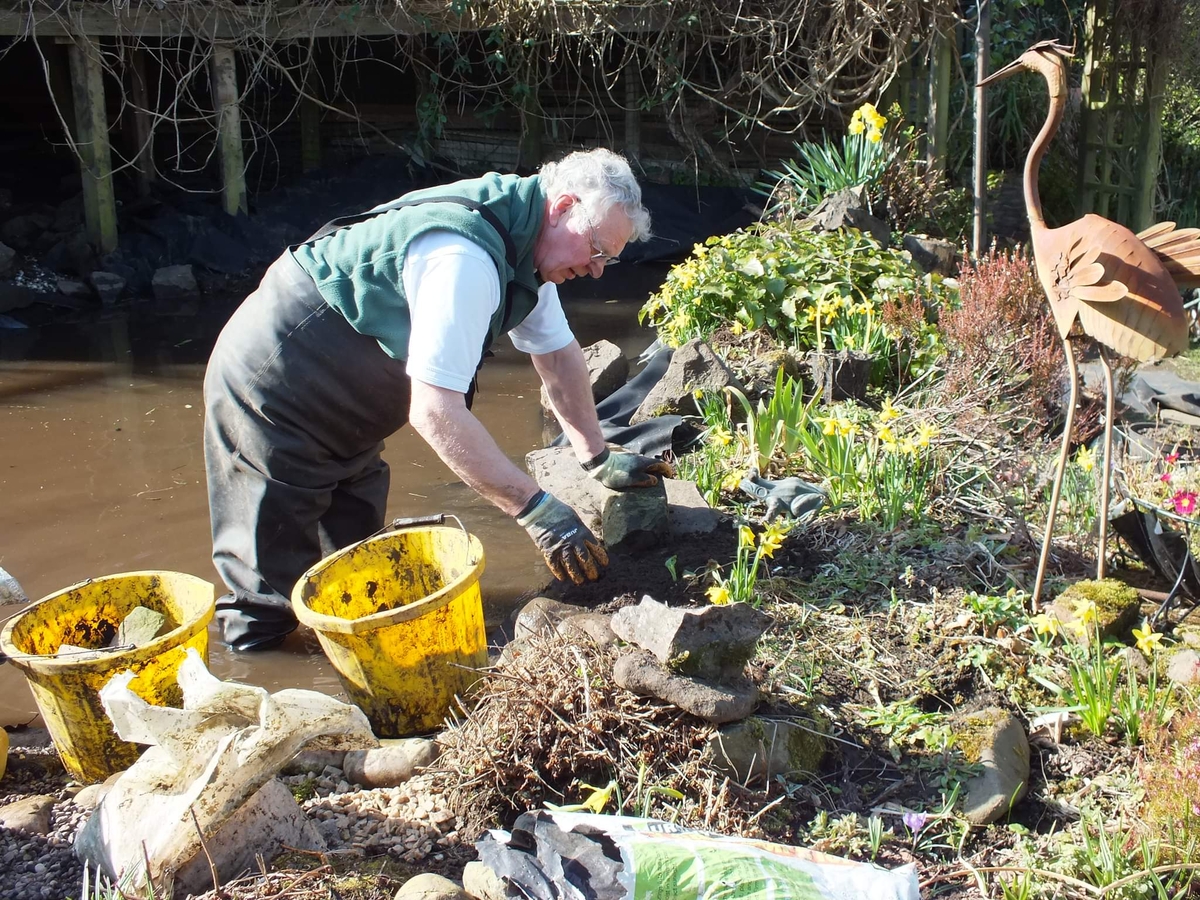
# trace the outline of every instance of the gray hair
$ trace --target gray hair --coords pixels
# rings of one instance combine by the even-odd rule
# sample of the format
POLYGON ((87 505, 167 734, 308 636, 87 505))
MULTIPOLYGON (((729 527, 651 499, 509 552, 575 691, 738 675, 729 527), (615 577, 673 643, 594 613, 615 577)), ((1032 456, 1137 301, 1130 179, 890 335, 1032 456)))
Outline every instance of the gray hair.
POLYGON ((605 148, 596 148, 586 151, 575 151, 559 161, 544 164, 539 173, 543 190, 549 199, 567 193, 577 195, 585 209, 598 219, 610 209, 617 205, 628 216, 633 227, 630 242, 647 240, 651 235, 649 213, 642 204, 640 188, 625 158, 605 148))

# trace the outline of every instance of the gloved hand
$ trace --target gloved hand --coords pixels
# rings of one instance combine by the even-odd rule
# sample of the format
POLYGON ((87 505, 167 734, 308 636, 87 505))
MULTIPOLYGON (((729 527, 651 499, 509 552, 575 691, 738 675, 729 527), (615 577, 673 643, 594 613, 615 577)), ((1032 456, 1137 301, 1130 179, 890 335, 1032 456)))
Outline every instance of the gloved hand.
POLYGON ((673 467, 667 462, 621 450, 612 450, 606 448, 601 454, 583 465, 589 476, 597 480, 606 487, 612 490, 622 491, 653 486, 659 482, 657 476, 672 477, 675 473, 673 467))
POLYGON ((557 580, 563 581, 569 578, 575 585, 599 578, 601 568, 608 565, 608 556, 604 547, 583 523, 573 509, 548 493, 540 491, 517 517, 517 521, 527 532, 543 554, 548 567, 557 580))

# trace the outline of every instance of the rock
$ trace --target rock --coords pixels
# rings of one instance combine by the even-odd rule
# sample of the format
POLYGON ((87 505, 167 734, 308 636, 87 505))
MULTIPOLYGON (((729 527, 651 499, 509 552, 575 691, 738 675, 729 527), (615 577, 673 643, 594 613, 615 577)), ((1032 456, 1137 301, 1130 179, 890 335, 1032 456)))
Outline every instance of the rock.
POLYGON ((665 486, 669 533, 674 540, 710 534, 720 526, 725 517, 720 511, 712 509, 705 500, 694 482, 679 479, 665 478, 663 482, 665 486))
POLYGON ((741 783, 759 782, 766 783, 781 775, 792 781, 798 780, 797 775, 815 776, 829 748, 827 729, 818 721, 811 719, 783 721, 752 717, 736 724, 724 727, 710 737, 701 758, 727 772, 741 783))
POLYGON ((719 392, 728 385, 742 389, 742 385, 718 356, 706 343, 697 339, 687 342, 674 351, 667 369, 658 383, 653 386, 630 419, 631 426, 666 414, 695 413, 694 390, 719 392))
MULTIPOLYGON (((599 403, 625 384, 629 374, 629 362, 618 346, 606 340, 601 340, 582 349, 589 376, 594 403, 599 403)), ((543 410, 551 414, 553 421, 553 411, 544 385, 541 390, 541 403, 543 410)))
POLYGON ((0 313, 28 307, 43 299, 44 293, 26 286, 6 282, 0 284, 0 313))
POLYGON ((740 676, 748 660, 753 656, 758 640, 772 621, 768 615, 745 603, 739 603, 693 609, 667 606, 645 595, 639 604, 622 608, 613 615, 611 627, 619 638, 651 652, 659 662, 670 670, 687 676, 716 680, 740 676))
POLYGON ((346 751, 323 750, 317 749, 303 749, 292 760, 283 767, 282 772, 289 775, 306 774, 322 774, 328 766, 339 771, 343 768, 346 751))
POLYGON ((119 647, 129 646, 142 647, 156 639, 163 630, 167 617, 162 613, 143 606, 139 606, 131 610, 119 626, 114 646, 119 647))
POLYGON ((26 797, 0 808, 0 828, 29 834, 48 835, 51 830, 51 811, 56 799, 55 796, 42 794, 26 797))
POLYGON ((502 667, 509 666, 521 660, 523 655, 530 652, 532 642, 526 637, 517 637, 504 645, 498 657, 493 664, 502 667))
POLYGON ((15 260, 16 255, 16 251, 4 244, 0 242, 0 276, 6 275, 11 269, 15 260))
POLYGON ((114 305, 126 287, 127 281, 119 275, 100 270, 91 273, 88 281, 104 307, 114 305))
POLYGON ((173 896, 203 893, 214 888, 208 855, 222 882, 228 882, 248 869, 257 870, 257 856, 268 864, 286 847, 325 853, 328 847, 314 825, 308 820, 288 789, 280 780, 272 779, 257 792, 221 826, 217 833, 205 839, 206 855, 203 850, 176 870, 173 896))
POLYGON ((49 227, 53 230, 59 232, 70 232, 82 227, 84 223, 84 202, 81 194, 69 198, 58 204, 49 227))
POLYGON ((642 549, 655 545, 667 537, 668 519, 665 488, 661 484, 653 488, 624 492, 611 491, 583 472, 571 448, 548 448, 531 452, 526 457, 526 467, 540 487, 573 508, 584 523, 611 549, 619 550, 642 549))
POLYGON ((0 727, 0 780, 2 780, 7 768, 7 759, 9 747, 9 739, 7 731, 0 727))
POLYGON ((1200 649, 1200 626, 1184 623, 1180 623, 1175 628, 1174 635, 1179 642, 1185 647, 1193 649, 1200 649))
POLYGON ((1140 681, 1145 681, 1150 675, 1151 670, 1144 654, 1135 647, 1123 647, 1117 655, 1120 660, 1121 667, 1126 677, 1131 670, 1140 681))
POLYGON ((93 809, 100 803, 124 771, 109 776, 104 782, 85 786, 78 791, 73 798, 73 802, 82 809, 89 810, 93 809))
POLYGON ((48 730, 43 727, 21 727, 9 733, 10 745, 13 749, 46 749, 52 746, 53 742, 48 730))
POLYGON ((1027 736, 1021 723, 1007 711, 993 707, 966 715, 954 723, 957 745, 968 763, 981 765, 981 771, 967 779, 964 786, 962 806, 964 817, 975 826, 983 826, 1001 820, 1028 792, 1030 772, 1030 750, 1027 736))
POLYGON ((617 638, 611 627, 611 615, 595 612, 585 612, 562 620, 557 626, 557 633, 569 639, 584 637, 599 646, 605 646, 616 642, 617 638))
POLYGON ((1083 580, 1068 587, 1055 599, 1050 612, 1062 624, 1064 636, 1086 645, 1095 637, 1098 628, 1100 639, 1126 633, 1136 622, 1140 614, 1140 598, 1136 590, 1115 579, 1108 578, 1101 580, 1083 580), (1075 626, 1081 611, 1091 607, 1095 608, 1095 619, 1079 627, 1075 626))
POLYGON ((751 714, 756 706, 758 698, 758 688, 746 678, 732 679, 723 686, 715 686, 696 679, 673 674, 660 664, 650 652, 642 650, 634 650, 620 657, 615 663, 613 677, 618 685, 638 695, 658 698, 700 718, 717 724, 740 720, 751 714))
POLYGON ((903 249, 909 252, 915 264, 928 273, 935 273, 948 277, 955 277, 958 272, 958 258, 957 249, 952 242, 923 235, 905 234, 902 241, 903 249))
POLYGON ((418 769, 432 764, 441 752, 434 741, 422 738, 382 739, 380 748, 348 751, 345 755, 343 769, 346 780, 368 789, 398 786, 411 779, 418 769))
POLYGON ((1184 648, 1171 653, 1168 659, 1166 667, 1166 676, 1173 683, 1186 686, 1200 684, 1200 653, 1190 648, 1184 648))
POLYGON ((463 889, 468 895, 476 900, 509 900, 506 884, 489 866, 482 862, 472 861, 467 863, 463 871, 463 889))
POLYGON ((621 492, 610 491, 601 486, 602 494, 600 533, 606 546, 613 549, 639 551, 651 549, 660 545, 669 534, 669 519, 665 487, 660 479, 658 484, 651 487, 621 492))
POLYGON ((57 291, 61 294, 68 297, 82 299, 91 299, 92 293, 88 286, 82 282, 64 278, 59 278, 56 282, 57 291))
POLYGON ((826 405, 845 400, 861 401, 865 398, 869 387, 873 359, 867 354, 855 351, 844 350, 835 352, 811 352, 805 355, 811 381, 821 392, 821 399, 826 405))
POLYGON ((81 233, 70 235, 54 243, 45 253, 41 261, 45 267, 54 271, 80 276, 91 271, 95 264, 96 258, 95 252, 85 236, 81 233))
POLYGON ((33 213, 14 217, 9 219, 0 226, 0 238, 7 244, 19 250, 27 250, 31 247, 35 239, 47 229, 52 221, 49 216, 37 213, 33 213))
POLYGON ((414 876, 406 881, 398 890, 395 895, 395 900, 465 900, 469 896, 459 884, 443 876, 428 872, 414 876))
POLYGON ((198 295, 199 291, 191 265, 175 265, 157 269, 154 273, 152 279, 152 290, 156 300, 181 300, 192 299, 198 295))
POLYGON ((514 637, 519 638, 546 633, 554 633, 561 622, 572 617, 586 612, 585 608, 544 597, 536 597, 521 608, 515 619, 513 630, 514 637))
POLYGON ((838 191, 825 197, 802 222, 817 231, 833 231, 843 228, 854 228, 870 235, 884 248, 888 247, 890 239, 890 230, 887 224, 869 213, 865 186, 858 186, 838 191))

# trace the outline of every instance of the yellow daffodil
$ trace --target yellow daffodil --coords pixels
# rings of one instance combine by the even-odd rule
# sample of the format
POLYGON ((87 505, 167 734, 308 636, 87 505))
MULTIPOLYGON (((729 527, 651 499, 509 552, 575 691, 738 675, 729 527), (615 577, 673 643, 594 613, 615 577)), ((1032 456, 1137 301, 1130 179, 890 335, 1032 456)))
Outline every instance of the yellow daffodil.
POLYGON ((856 339, 855 335, 851 334, 845 336, 842 341, 843 349, 851 350, 856 349, 856 339))
POLYGON ((858 426, 848 419, 837 418, 837 432, 840 437, 852 437, 858 433, 858 426))
POLYGON ((707 589, 706 594, 711 604, 716 605, 729 605, 731 598, 728 589, 723 585, 716 585, 707 589))
POLYGON ((848 133, 851 135, 857 135, 862 134, 865 129, 864 122, 856 116, 852 119, 848 127, 848 133))
POLYGON ((693 390, 692 394, 695 400, 702 400, 704 396, 704 391, 699 388, 693 390))
POLYGON ((786 529, 773 522, 767 526, 762 535, 760 541, 760 548, 762 555, 772 559, 774 553, 782 544, 783 538, 787 533, 786 529))
POLYGON ((1076 455, 1075 461, 1082 471, 1087 472, 1093 471, 1095 463, 1094 455, 1092 451, 1088 446, 1085 445, 1080 447, 1076 455))
POLYGON ((727 446, 732 443, 733 438, 731 433, 726 429, 722 427, 714 427, 710 432, 710 438, 712 442, 722 447, 727 446))
POLYGON ((832 417, 819 420, 822 425, 822 433, 826 436, 833 436, 839 432, 839 420, 832 417))
POLYGON ((898 442, 898 449, 901 454, 909 456, 916 456, 916 447, 913 441, 909 438, 905 437, 898 442))
POLYGON ((896 436, 892 428, 887 425, 878 425, 876 431, 877 436, 880 442, 886 445, 895 445, 896 441, 896 436))
POLYGON ((938 428, 930 423, 926 422, 920 422, 917 427, 917 435, 916 442, 919 447, 928 447, 932 439, 939 434, 938 428))
POLYGON ((890 398, 884 400, 878 418, 880 423, 887 423, 896 419, 900 418, 900 412, 895 409, 890 398))
POLYGON ((1134 628, 1131 633, 1135 639, 1137 649, 1148 656, 1154 655, 1152 654, 1161 648, 1162 633, 1152 631, 1148 622, 1144 621, 1142 628, 1134 628))
POLYGON ((739 527, 739 549, 753 548, 755 541, 755 536, 752 530, 747 526, 744 525, 739 527))
POLYGON ((869 142, 876 143, 881 142, 883 135, 881 131, 873 129, 867 133, 866 138, 869 142))
POLYGON ((597 814, 602 813, 612 796, 617 785, 615 781, 611 781, 603 788, 598 788, 585 784, 580 785, 591 792, 581 805, 586 809, 597 814))
POLYGON ((1089 599, 1084 599, 1077 602, 1074 610, 1078 622, 1085 626, 1097 620, 1097 615, 1098 611, 1095 602, 1089 599))
POLYGON ((1056 616, 1044 613, 1040 613, 1030 618, 1030 623, 1038 635, 1043 636, 1047 636, 1052 639, 1059 635, 1061 624, 1056 616))
POLYGON ((736 336, 740 335, 744 332, 744 327, 740 321, 735 320, 731 325, 730 328, 731 333, 736 336))

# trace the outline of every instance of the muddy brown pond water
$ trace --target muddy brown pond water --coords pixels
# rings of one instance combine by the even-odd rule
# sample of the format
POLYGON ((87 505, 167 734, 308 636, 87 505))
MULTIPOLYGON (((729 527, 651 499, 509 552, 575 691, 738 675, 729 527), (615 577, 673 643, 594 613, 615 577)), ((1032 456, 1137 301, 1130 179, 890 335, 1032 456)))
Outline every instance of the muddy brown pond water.
MULTIPOLYGON (((237 298, 209 306, 221 312, 190 317, 155 316, 137 304, 71 323, 19 330, 0 329, 0 565, 19 581, 31 600, 92 577, 146 569, 176 570, 202 577, 224 591, 212 565, 202 446, 202 380, 208 349, 237 298)), ((501 625, 521 596, 547 582, 541 557, 521 529, 463 485, 407 426, 389 440, 384 454, 392 469, 388 517, 454 512, 482 542, 487 556, 482 588, 488 626, 501 625)), ((541 446, 542 428, 537 377, 527 358, 506 343, 483 369, 475 412, 508 457, 522 466, 524 454, 541 446)), ((665 274, 666 267, 630 267, 629 276, 564 288, 564 306, 581 345, 605 338, 618 344, 632 360, 654 337, 637 323, 637 309, 665 274)), ((234 655, 219 643, 215 629, 210 630, 210 666, 215 675, 276 690, 289 687, 311 688, 345 698, 312 633, 302 626, 279 651, 234 655)), ((13 665, 0 665, 0 725, 42 724, 23 676, 13 665)))

